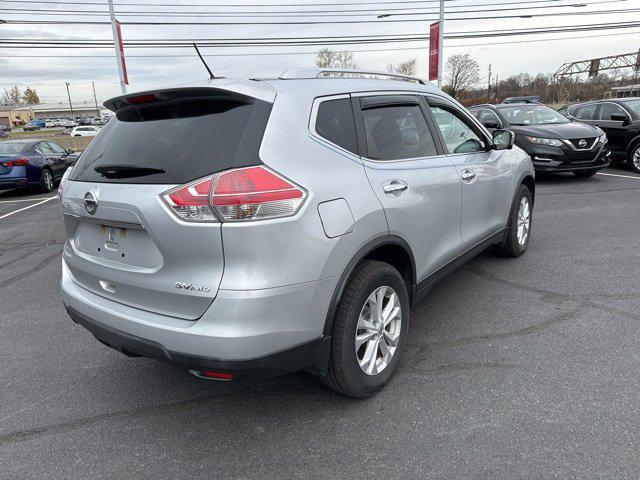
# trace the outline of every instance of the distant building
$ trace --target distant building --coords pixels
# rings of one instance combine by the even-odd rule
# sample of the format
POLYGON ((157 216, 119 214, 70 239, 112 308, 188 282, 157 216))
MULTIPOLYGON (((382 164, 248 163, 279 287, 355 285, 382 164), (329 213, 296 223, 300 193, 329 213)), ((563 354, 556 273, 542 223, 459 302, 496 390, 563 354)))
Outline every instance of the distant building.
POLYGON ((27 123, 36 118, 33 109, 29 106, 22 107, 0 106, 0 125, 3 125, 11 127, 16 127, 27 123))
MULTIPOLYGON (((32 106, 35 117, 45 119, 52 118, 71 117, 71 110, 68 103, 62 102, 56 103, 45 103, 32 106)), ((85 103, 73 104, 73 115, 76 117, 93 117, 100 116, 104 109, 100 108, 97 110, 93 102, 83 102, 85 103)))
POLYGON ((634 84, 636 85, 631 85, 615 87, 612 87, 610 91, 604 96, 607 98, 621 98, 636 97, 640 97, 640 84, 634 84))

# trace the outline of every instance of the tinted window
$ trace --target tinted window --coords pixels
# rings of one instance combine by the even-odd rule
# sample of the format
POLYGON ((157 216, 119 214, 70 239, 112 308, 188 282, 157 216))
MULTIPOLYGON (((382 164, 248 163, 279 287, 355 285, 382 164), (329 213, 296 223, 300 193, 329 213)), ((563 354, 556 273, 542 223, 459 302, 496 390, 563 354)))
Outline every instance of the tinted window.
POLYGON ((486 150, 487 146, 486 142, 480 134, 476 133, 467 120, 458 112, 452 109, 446 107, 432 106, 431 109, 434 115, 435 120, 441 131, 449 153, 466 153, 482 151, 486 150))
POLYGON ((320 103, 317 114, 315 130, 320 136, 337 145, 353 153, 358 153, 357 146, 357 140, 353 112, 350 99, 345 98, 343 99, 328 100, 320 103))
POLYGON ((485 109, 480 111, 476 117, 482 124, 489 123, 496 125, 502 125, 496 113, 487 109, 485 109))
POLYGON ((628 118, 628 115, 623 108, 616 104, 607 102, 602 104, 598 115, 599 119, 606 120, 611 120, 611 115, 623 115, 628 118))
POLYGON ((7 141, 9 142, 0 142, 0 155, 12 155, 21 153, 25 148, 27 144, 20 142, 21 143, 7 141))
POLYGON ((55 154, 63 154, 67 153, 66 150, 57 144, 49 141, 48 144, 55 154))
POLYGON ((597 104, 591 104, 589 105, 585 105, 580 107, 575 110, 573 115, 578 119, 585 120, 593 120, 594 118, 597 107, 597 104))
POLYGON ((418 105, 413 106, 388 106, 363 110, 368 157, 375 160, 392 160, 427 157, 437 155, 437 151, 425 119, 418 105))
POLYGON ((116 115, 98 134, 83 153, 72 174, 73 180, 99 182, 172 184, 183 183, 220 171, 236 167, 260 164, 258 152, 271 107, 269 103, 241 96, 231 98, 228 93, 178 101, 158 102, 137 106, 121 108, 116 115), (119 174, 117 166, 123 167, 119 174))
POLYGON ((47 155, 50 154, 54 154, 53 150, 50 148, 48 144, 44 142, 40 142, 36 147, 36 150, 40 153, 47 155))

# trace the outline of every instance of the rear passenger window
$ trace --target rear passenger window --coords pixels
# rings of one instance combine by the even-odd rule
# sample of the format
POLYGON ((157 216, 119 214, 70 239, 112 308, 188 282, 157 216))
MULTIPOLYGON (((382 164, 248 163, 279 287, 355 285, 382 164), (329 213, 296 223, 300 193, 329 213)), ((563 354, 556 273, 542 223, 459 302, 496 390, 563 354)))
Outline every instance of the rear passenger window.
POLYGON ((591 104, 580 107, 576 110, 574 114, 575 118, 583 120, 593 120, 594 118, 597 107, 597 104, 591 104))
POLYGON ((437 151, 423 114, 418 105, 395 106, 390 105, 382 107, 362 110, 364 120, 366 141, 369 158, 375 160, 394 160, 427 157, 437 155, 437 151))
POLYGON ((350 98, 344 98, 342 99, 328 100, 320 103, 317 114, 315 130, 317 134, 334 144, 339 146, 355 154, 358 154, 354 117, 350 98))

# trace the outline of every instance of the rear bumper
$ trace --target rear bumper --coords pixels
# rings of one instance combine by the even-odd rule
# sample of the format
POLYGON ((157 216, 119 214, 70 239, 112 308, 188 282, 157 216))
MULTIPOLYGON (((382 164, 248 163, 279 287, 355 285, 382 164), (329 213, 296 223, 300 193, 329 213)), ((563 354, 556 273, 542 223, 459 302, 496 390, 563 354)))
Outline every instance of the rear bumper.
POLYGON ((320 371, 319 367, 326 363, 330 345, 330 337, 319 339, 262 357, 245 360, 229 360, 170 351, 159 343, 120 331, 103 324, 67 306, 67 312, 72 319, 93 334, 95 338, 105 345, 129 356, 140 356, 178 365, 186 369, 198 371, 207 370, 231 374, 234 381, 241 380, 254 380, 263 379, 291 372, 302 370, 320 371))
POLYGON ((99 296, 77 285, 63 260, 61 284, 64 304, 73 320, 88 330, 101 342, 128 355, 142 356, 176 364, 191 370, 209 369, 233 374, 234 380, 265 378, 288 372, 307 370, 325 373, 329 339, 321 336, 330 299, 338 279, 332 278, 310 283, 256 291, 219 291, 217 298, 201 318, 195 321, 179 319, 130 307, 99 296))
POLYGON ((29 186, 29 180, 25 177, 10 177, 6 179, 0 178, 0 190, 12 189, 17 188, 21 188, 29 186))

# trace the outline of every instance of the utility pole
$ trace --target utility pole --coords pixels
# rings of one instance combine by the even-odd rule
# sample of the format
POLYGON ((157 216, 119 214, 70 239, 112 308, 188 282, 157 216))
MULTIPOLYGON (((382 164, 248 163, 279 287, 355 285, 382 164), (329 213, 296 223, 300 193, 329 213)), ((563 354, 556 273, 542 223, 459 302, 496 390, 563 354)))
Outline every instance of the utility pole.
POLYGON ((487 99, 488 103, 490 103, 491 97, 491 82, 492 68, 492 64, 489 64, 488 69, 488 80, 487 99))
POLYGON ((75 118, 71 100, 69 88, 70 84, 69 82, 66 82, 66 86, 68 95, 69 104, 71 112, 71 116, 75 121, 75 118))
POLYGON ((92 85, 94 98, 95 106, 96 108, 97 116, 100 117, 100 112, 97 101, 96 93, 95 89, 95 85, 94 81, 92 81, 92 85))
POLYGON ((443 59, 444 47, 443 43, 444 37, 444 0, 440 0, 439 19, 439 32, 438 45, 439 49, 438 56, 438 87, 442 89, 443 77, 443 59))
POLYGON ((496 75, 495 80, 495 95, 496 103, 499 103, 498 96, 498 75, 496 75))
POLYGON ((110 19, 112 28, 112 32, 117 63, 122 94, 126 94, 126 89, 122 58, 120 54, 119 45, 120 41, 115 16, 114 9, 113 0, 108 0, 110 19))

